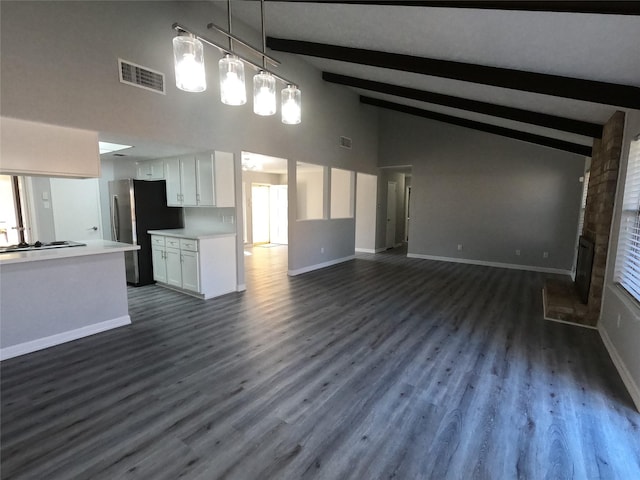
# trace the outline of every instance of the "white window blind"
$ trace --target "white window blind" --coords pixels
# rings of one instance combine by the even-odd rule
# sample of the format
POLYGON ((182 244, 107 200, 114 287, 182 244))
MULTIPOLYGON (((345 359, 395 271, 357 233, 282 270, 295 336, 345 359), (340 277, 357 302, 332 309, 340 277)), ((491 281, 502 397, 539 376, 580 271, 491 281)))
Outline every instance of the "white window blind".
POLYGON ((616 264, 616 281, 633 296, 636 300, 640 301, 640 138, 636 137, 630 146, 623 202, 620 231, 616 264))

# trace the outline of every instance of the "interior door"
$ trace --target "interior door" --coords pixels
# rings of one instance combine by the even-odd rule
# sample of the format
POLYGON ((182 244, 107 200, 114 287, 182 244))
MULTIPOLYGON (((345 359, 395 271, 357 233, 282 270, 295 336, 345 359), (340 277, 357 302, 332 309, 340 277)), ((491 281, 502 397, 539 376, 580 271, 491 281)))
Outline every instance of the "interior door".
POLYGON ((285 245, 288 244, 288 185, 272 185, 269 187, 270 195, 270 239, 271 243, 281 244, 285 245))
POLYGON ((396 210, 397 188, 396 182, 388 182, 387 197, 387 215, 386 238, 386 247, 387 249, 395 247, 396 241, 396 210))
POLYGON ((50 178, 51 192, 51 204, 53 216, 55 233, 55 240, 71 240, 78 241, 103 239, 98 178, 78 179, 50 178))

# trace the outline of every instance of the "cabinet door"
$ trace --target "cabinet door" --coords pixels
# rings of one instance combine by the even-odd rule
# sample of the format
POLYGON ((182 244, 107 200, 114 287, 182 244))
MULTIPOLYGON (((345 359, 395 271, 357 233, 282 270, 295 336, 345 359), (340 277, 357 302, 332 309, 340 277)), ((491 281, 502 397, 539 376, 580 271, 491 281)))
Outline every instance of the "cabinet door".
POLYGON ((187 290, 199 292, 200 288, 199 281, 199 270, 198 253, 189 251, 181 250, 182 262, 182 287, 187 290))
POLYGON ((167 283, 167 270, 165 256, 165 250, 163 247, 153 246, 152 249, 152 258, 153 276, 154 280, 163 283, 167 283))
POLYGON ((143 180, 150 180, 152 176, 151 170, 151 166, 150 162, 145 161, 141 162, 136 162, 136 179, 143 180))
POLYGON ((182 287, 182 271, 180 251, 179 249, 166 248, 166 274, 167 278, 166 283, 177 287, 182 287))
POLYGON ((152 180, 160 180, 164 179, 164 160, 153 160, 149 162, 149 175, 152 180))
POLYGON ((212 152, 206 153, 196 155, 197 201, 198 205, 203 206, 215 206, 215 191, 214 168, 214 155, 212 152))
POLYGON ((215 203, 217 207, 235 207, 235 177, 234 158, 232 153, 226 152, 215 152, 215 203))
POLYGON ((180 159, 181 191, 182 189, 182 202, 183 206, 196 206, 197 204, 196 196, 197 192, 196 177, 196 162, 195 157, 186 157, 180 159))
POLYGON ((167 206, 182 206, 182 197, 180 173, 180 160, 177 158, 171 158, 164 161, 166 185, 167 187, 167 206))

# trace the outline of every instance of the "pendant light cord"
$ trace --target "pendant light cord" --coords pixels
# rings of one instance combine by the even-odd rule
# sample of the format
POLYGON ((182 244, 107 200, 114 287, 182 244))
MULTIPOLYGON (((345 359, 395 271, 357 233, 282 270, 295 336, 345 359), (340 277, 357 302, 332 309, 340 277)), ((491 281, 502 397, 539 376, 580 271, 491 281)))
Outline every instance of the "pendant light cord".
MULTIPOLYGON (((262 44, 262 51, 264 55, 265 53, 266 55, 266 42, 265 25, 264 4, 264 0, 260 0, 261 14, 261 22, 262 44)), ((262 60, 262 64, 264 69, 266 70, 266 57, 263 55, 262 60)))
MULTIPOLYGON (((227 0, 228 10, 228 31, 231 35, 232 33, 232 21, 231 4, 231 0, 227 0)), ((228 39, 229 41, 229 50, 233 52, 233 41, 231 36, 230 35, 228 39)))

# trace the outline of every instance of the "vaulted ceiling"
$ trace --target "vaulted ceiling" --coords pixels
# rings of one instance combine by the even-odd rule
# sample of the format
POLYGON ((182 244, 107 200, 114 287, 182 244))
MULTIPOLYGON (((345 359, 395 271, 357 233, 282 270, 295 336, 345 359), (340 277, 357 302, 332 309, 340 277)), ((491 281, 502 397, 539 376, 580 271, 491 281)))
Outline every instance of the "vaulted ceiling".
MULTIPOLYGON (((300 55, 323 72, 324 81, 346 86, 360 94, 363 103, 478 129, 588 155, 593 139, 601 134, 601 125, 618 109, 640 109, 640 2, 538 1, 334 1, 266 0, 265 5, 265 27, 268 47, 277 59, 277 51, 300 55)), ((259 2, 234 2, 233 15, 260 29, 259 2)))

